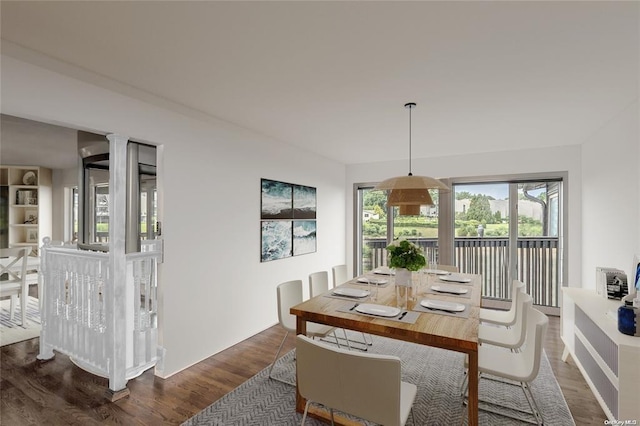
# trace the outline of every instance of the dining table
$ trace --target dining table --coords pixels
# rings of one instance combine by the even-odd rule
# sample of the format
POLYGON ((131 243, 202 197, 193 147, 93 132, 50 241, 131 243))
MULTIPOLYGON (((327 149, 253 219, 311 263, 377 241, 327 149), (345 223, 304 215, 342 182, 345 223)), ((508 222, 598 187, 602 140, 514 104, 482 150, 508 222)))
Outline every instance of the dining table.
MULTIPOLYGON (((409 295, 398 310, 397 292, 404 289, 397 288, 393 275, 381 275, 369 272, 346 282, 324 294, 318 295, 290 308, 290 313, 296 316, 296 334, 306 334, 306 323, 311 322, 444 349, 466 354, 468 370, 468 425, 478 425, 478 339, 479 317, 481 299, 481 276, 474 274, 448 274, 449 278, 445 283, 439 274, 413 273, 413 284, 409 289, 409 295), (460 312, 437 309, 443 305, 464 305, 464 311, 460 312), (365 298, 357 289, 368 290, 374 289, 373 280, 383 284, 375 284, 376 291, 365 291, 376 296, 374 301, 369 293, 365 298), (377 308, 384 316, 376 315, 377 308), (387 316, 397 312, 394 317, 387 316), (350 295, 358 295, 358 299, 350 295)), ((318 407, 309 407, 309 416, 331 423, 329 413, 318 407)), ((296 411, 304 412, 306 401, 296 389, 296 411)), ((347 425, 358 424, 343 416, 336 416, 336 424, 347 425)), ((461 364, 461 381, 464 368, 461 364)))

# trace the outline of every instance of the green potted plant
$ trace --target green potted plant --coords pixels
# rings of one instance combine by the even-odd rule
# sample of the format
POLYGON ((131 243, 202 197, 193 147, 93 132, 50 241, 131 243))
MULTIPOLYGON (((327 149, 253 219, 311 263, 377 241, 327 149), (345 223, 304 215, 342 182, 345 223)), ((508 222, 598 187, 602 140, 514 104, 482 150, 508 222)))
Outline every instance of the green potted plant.
POLYGON ((396 269, 396 285, 410 285, 411 281, 411 272, 421 270, 426 264, 426 260, 419 247, 407 240, 397 240, 386 247, 389 257, 389 267, 396 269))

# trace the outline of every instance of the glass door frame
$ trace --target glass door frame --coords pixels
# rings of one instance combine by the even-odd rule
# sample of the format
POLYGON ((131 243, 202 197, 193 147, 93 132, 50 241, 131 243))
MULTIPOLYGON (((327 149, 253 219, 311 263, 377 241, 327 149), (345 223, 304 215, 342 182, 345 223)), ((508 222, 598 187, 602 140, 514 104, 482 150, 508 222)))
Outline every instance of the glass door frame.
MULTIPOLYGON (((517 202, 518 198, 518 184, 525 182, 560 181, 562 189, 559 194, 559 204, 560 212, 558 220, 558 246, 559 287, 566 287, 568 283, 568 258, 567 254, 568 246, 568 190, 569 184, 567 172, 541 172, 533 173, 448 178, 443 180, 451 190, 440 192, 440 200, 439 253, 442 263, 453 264, 455 256, 454 250, 455 230, 455 193, 452 189, 455 184, 509 184, 509 199, 516 202, 509 202, 509 212, 510 218, 518 218, 517 202)), ((517 220, 509 220, 509 259, 516 259, 509 262, 509 281, 518 276, 517 251, 518 227, 517 220)), ((550 308, 549 313, 558 314, 559 308, 550 308)), ((505 307, 498 302, 498 307, 505 307)), ((561 293, 559 288, 559 298, 561 293)))

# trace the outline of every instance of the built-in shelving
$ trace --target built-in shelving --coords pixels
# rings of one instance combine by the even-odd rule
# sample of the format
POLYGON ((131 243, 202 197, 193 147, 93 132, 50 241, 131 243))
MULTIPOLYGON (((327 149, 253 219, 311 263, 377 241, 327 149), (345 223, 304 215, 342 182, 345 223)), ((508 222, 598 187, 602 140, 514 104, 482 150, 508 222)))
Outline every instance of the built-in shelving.
POLYGON ((3 231, 8 233, 7 243, 9 247, 32 246, 32 255, 37 255, 42 238, 46 236, 51 236, 52 228, 52 173, 50 169, 37 166, 4 166, 0 167, 0 185, 8 188, 7 194, 8 214, 6 227, 3 231))

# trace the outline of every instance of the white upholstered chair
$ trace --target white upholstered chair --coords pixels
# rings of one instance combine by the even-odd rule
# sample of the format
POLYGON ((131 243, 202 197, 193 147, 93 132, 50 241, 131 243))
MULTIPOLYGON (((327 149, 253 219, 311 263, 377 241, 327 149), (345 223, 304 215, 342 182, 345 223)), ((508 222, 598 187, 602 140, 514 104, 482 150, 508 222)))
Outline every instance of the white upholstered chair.
MULTIPOLYGON (((478 366, 480 378, 484 375, 488 375, 503 379, 512 380, 519 384, 524 393, 534 417, 538 425, 543 425, 543 418, 529 385, 537 377, 539 370, 543 353, 543 348, 548 322, 548 317, 537 309, 532 308, 528 310, 525 341, 520 352, 513 352, 497 346, 489 345, 480 345, 478 351, 478 366)), ((512 386, 514 385, 505 381, 504 386, 512 386)))
POLYGON ((19 295, 21 310, 21 324, 26 325, 26 314, 28 294, 28 286, 26 280, 27 262, 27 258, 32 249, 29 247, 21 247, 17 248, 8 248, 0 249, 0 258, 5 258, 3 263, 0 266, 0 277, 6 274, 6 280, 0 280, 0 297, 11 296, 10 309, 10 318, 13 319, 15 312, 15 306, 19 295))
MULTIPOLYGON (((312 273, 309 277, 310 281, 309 286, 310 296, 313 297, 322 292, 328 292, 328 274, 323 272, 312 273), (327 275, 325 280, 325 274, 327 275)), ((334 288, 348 281, 347 268, 345 264, 333 266, 332 269, 333 288, 334 288)), ((355 340, 349 340, 347 337, 346 331, 344 331, 344 335, 347 345, 351 349, 351 343, 355 343, 361 345, 372 346, 372 339, 367 340, 365 333, 361 333, 362 335, 363 341, 355 340)), ((367 348, 355 347, 360 350, 367 350, 367 348)))
MULTIPOLYGON (((301 280, 292 280, 280 284, 277 288, 278 317, 280 325, 287 331, 280 345, 269 370, 269 378, 283 382, 291 385, 295 385, 272 376, 272 371, 288 335, 291 332, 296 334, 296 316, 289 313, 291 307, 303 302, 303 285, 301 280)), ((333 332, 335 338, 334 327, 308 322, 306 327, 308 336, 313 337, 325 337, 333 332)))
MULTIPOLYGON (((314 297, 321 294, 329 291, 329 287, 328 274, 326 271, 319 271, 309 275, 309 293, 310 297, 314 297)), ((347 335, 346 330, 342 329, 344 337, 344 342, 349 349, 351 349, 351 343, 347 335)))
POLYGON ((504 347, 516 351, 523 345, 526 335, 526 331, 528 315, 528 311, 532 308, 533 299, 530 295, 522 291, 518 291, 515 296, 516 300, 516 319, 514 324, 509 328, 502 327, 489 324, 480 324, 478 334, 479 343, 484 344, 489 344, 504 347))
POLYGON ((387 355, 369 354, 341 349, 298 335, 296 342, 296 365, 299 394, 307 399, 302 422, 304 426, 310 403, 319 403, 330 409, 333 424, 334 409, 375 423, 390 426, 405 425, 409 415, 417 393, 417 386, 401 381, 401 362, 399 358, 387 355))
POLYGON ((314 297, 321 294, 329 291, 329 284, 328 275, 327 271, 320 271, 309 274, 309 296, 314 297))
POLYGON ((484 308, 480 308, 479 318, 481 322, 490 323, 509 327, 514 324, 516 319, 516 312, 517 292, 524 291, 524 284, 518 280, 513 280, 511 294, 512 302, 509 310, 505 311, 501 310, 484 308))
POLYGON ((337 265, 332 267, 332 271, 333 285, 334 288, 343 283, 349 280, 347 273, 347 265, 343 264, 337 265))

